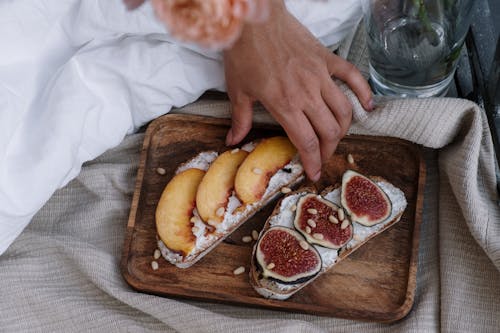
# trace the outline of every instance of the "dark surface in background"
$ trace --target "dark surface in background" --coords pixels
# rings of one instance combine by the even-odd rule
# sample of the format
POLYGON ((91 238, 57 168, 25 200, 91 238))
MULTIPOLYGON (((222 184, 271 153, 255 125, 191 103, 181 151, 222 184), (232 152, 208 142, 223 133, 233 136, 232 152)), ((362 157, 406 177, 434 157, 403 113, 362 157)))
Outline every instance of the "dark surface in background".
POLYGON ((500 165, 500 54, 500 44, 499 40, 500 30, 500 0, 477 0, 474 6, 471 27, 466 39, 466 47, 462 52, 454 83, 449 92, 448 96, 456 96, 472 100, 484 108, 490 127, 498 164, 500 165))
POLYGON ((500 31, 500 0, 477 0, 475 5, 474 14, 471 27, 471 31, 474 37, 478 51, 478 55, 482 64, 484 77, 488 77, 494 54, 497 41, 500 31))

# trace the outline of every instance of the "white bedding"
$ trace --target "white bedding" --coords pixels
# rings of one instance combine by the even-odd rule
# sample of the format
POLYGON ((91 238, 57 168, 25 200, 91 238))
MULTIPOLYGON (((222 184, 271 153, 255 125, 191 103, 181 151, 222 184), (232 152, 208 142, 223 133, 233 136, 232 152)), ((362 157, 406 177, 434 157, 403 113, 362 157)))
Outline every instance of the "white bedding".
MULTIPOLYGON (((126 135, 151 120, 170 111, 171 107, 179 107, 194 101, 208 89, 224 90, 223 74, 219 53, 202 51, 192 46, 181 46, 171 39, 161 24, 156 21, 148 3, 136 11, 127 12, 120 0, 18 0, 14 1, 0 0, 0 148, 0 255, 9 246, 53 193, 79 174, 81 165, 120 143, 126 135)), ((336 1, 317 1, 289 0, 286 5, 325 45, 337 44, 359 20, 361 11, 358 0, 336 1)))

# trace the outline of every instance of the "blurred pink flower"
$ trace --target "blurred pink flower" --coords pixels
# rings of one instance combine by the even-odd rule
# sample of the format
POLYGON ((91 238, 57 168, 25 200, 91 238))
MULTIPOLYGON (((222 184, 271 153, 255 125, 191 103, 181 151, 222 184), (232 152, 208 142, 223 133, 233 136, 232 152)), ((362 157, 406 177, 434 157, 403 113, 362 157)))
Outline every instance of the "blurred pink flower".
POLYGON ((152 0, 152 5, 158 18, 163 22, 172 35, 180 40, 197 44, 203 47, 214 49, 222 49, 230 47, 237 39, 240 35, 245 21, 256 22, 265 20, 269 14, 269 0, 152 0))

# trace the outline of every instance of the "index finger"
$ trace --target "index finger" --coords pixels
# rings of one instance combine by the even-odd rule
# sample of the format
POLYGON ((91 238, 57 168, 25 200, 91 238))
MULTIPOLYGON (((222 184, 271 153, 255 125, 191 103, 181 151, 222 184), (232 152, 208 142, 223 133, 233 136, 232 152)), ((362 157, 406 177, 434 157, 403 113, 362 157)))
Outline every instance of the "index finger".
POLYGON ((291 110, 286 110, 286 112, 281 112, 275 109, 266 107, 271 113, 276 120, 280 123, 287 134, 291 142, 294 144, 298 151, 302 164, 307 175, 312 181, 318 181, 321 175, 321 164, 322 164, 319 140, 310 122, 302 110, 297 109, 291 110))
POLYGON ((327 66, 330 74, 343 81, 353 90, 363 106, 365 110, 370 111, 373 109, 372 93, 369 84, 358 69, 351 63, 337 55, 330 52, 327 61, 327 66))

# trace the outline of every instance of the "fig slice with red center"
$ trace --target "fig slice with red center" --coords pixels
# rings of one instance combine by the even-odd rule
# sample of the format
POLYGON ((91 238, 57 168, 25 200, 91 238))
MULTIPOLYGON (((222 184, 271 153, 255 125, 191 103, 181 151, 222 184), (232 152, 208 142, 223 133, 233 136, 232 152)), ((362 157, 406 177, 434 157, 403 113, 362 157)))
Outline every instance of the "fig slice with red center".
POLYGON ((255 259, 264 276, 285 284, 293 284, 302 283, 314 277, 321 269, 322 263, 320 255, 316 249, 311 245, 295 230, 288 228, 279 226, 275 226, 267 230, 261 237, 256 245, 256 252, 255 259))
POLYGON ((369 227, 384 221, 391 215, 392 207, 391 201, 385 192, 373 181, 367 177, 361 174, 351 170, 347 170, 342 177, 341 202, 342 205, 350 216, 351 220, 369 227))
POLYGON ((343 211, 339 214, 342 209, 333 203, 324 199, 320 196, 315 194, 309 194, 300 198, 298 202, 294 223, 295 228, 306 238, 309 243, 314 244, 333 249, 339 249, 350 241, 353 235, 353 229, 352 224, 343 211))

